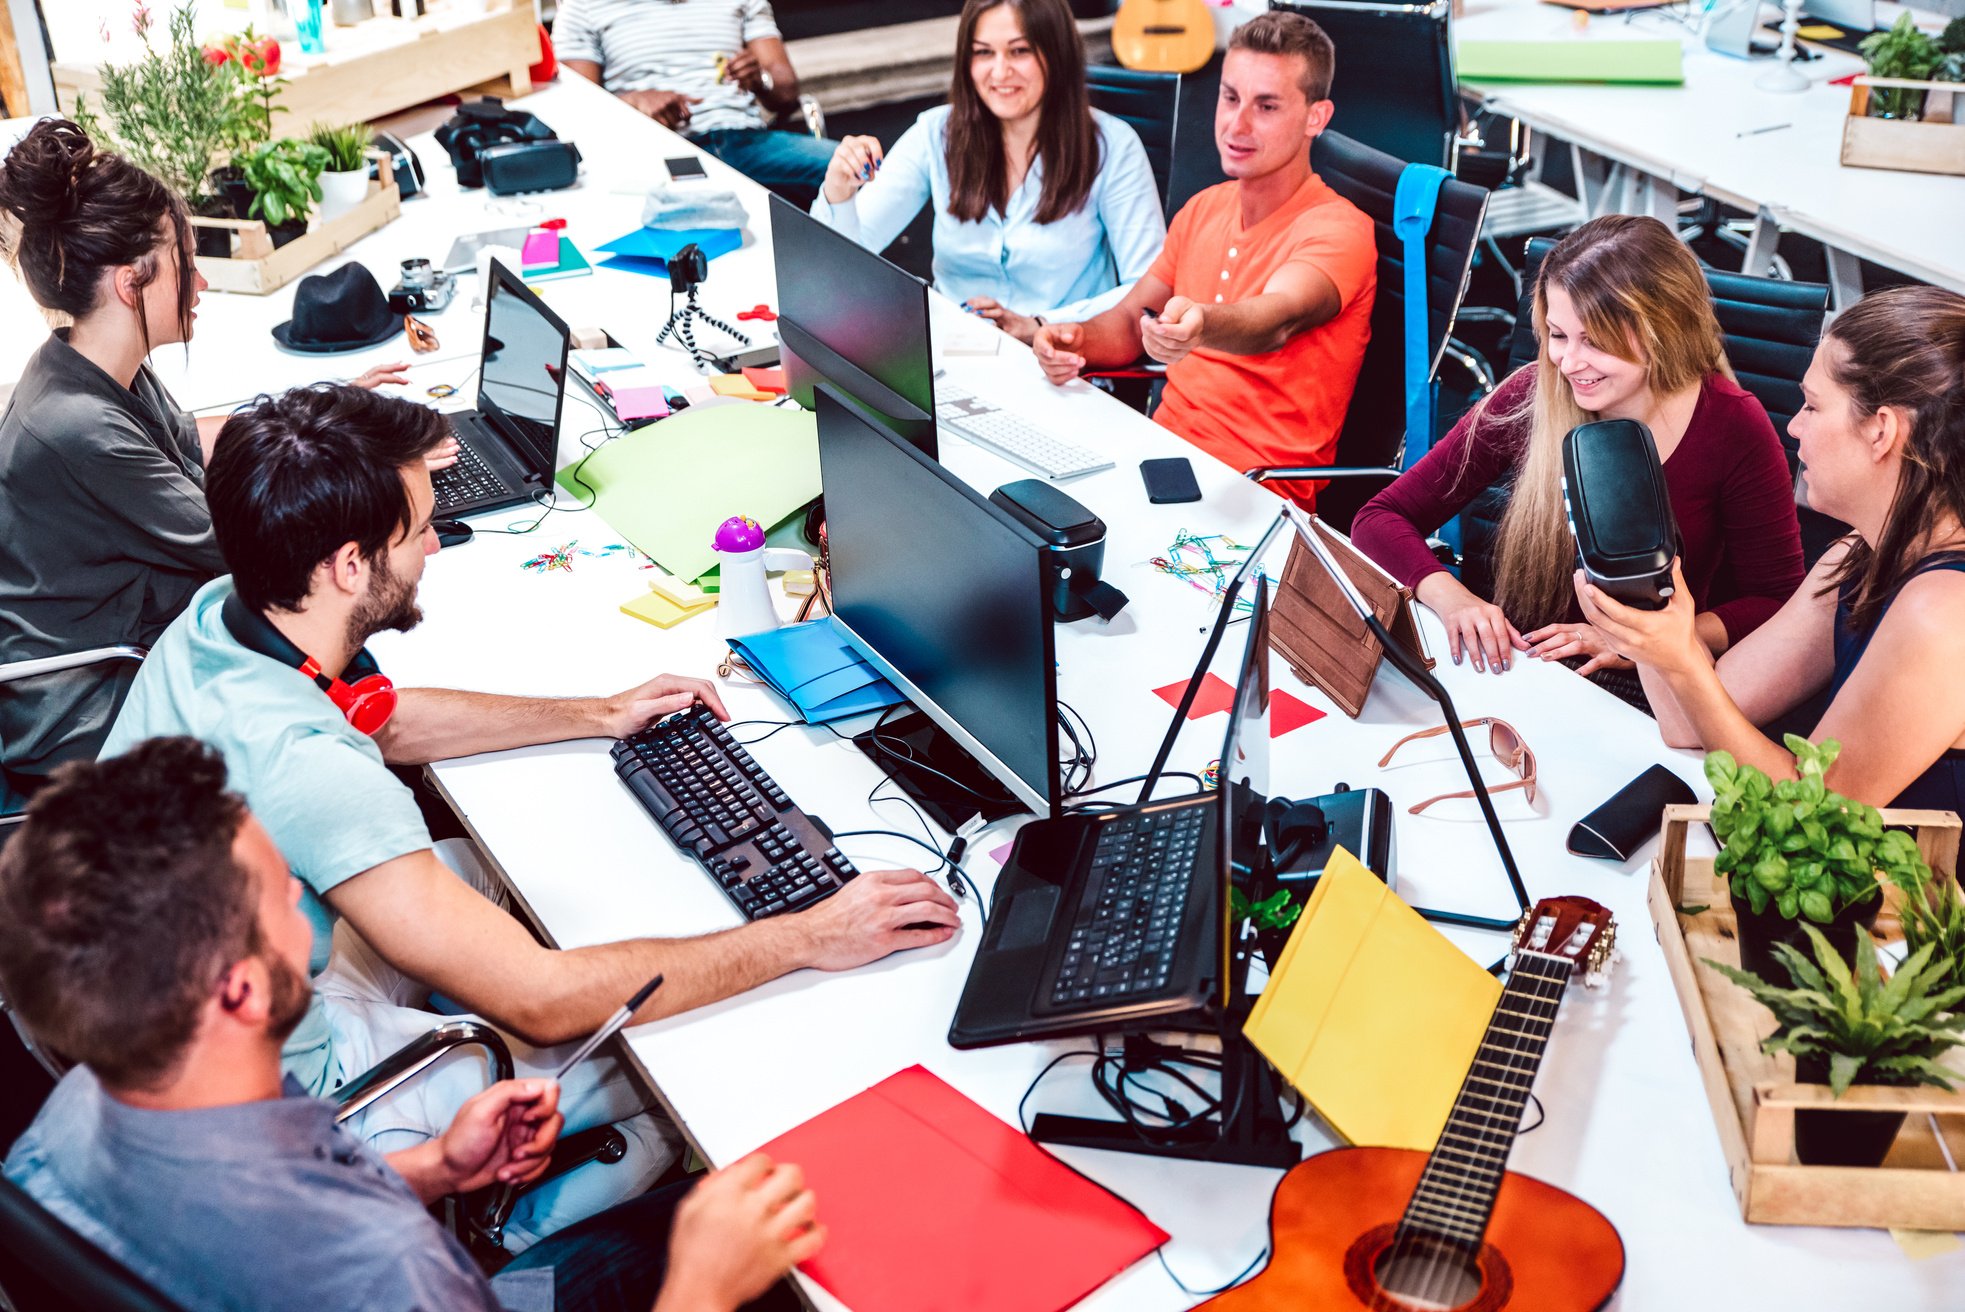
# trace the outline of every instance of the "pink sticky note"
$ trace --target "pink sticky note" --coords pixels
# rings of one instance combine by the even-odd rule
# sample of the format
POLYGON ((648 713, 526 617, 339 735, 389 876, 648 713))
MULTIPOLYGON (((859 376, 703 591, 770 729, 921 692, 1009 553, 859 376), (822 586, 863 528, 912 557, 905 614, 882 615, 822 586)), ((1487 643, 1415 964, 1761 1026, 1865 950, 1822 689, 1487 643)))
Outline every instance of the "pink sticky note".
POLYGON ((1325 712, 1282 690, 1272 692, 1270 709, 1272 737, 1280 737, 1296 729, 1325 718, 1325 712))
POLYGON ((521 253, 522 264, 527 267, 558 266, 560 233, 547 229, 534 229, 527 234, 521 253))
POLYGON ((1014 846, 1014 841, 1004 843, 993 849, 987 854, 990 859, 1000 866, 1005 865, 1014 846))
POLYGON ((658 386, 617 388, 612 392, 614 409, 618 418, 624 421, 650 417, 659 418, 671 414, 663 389, 658 386))

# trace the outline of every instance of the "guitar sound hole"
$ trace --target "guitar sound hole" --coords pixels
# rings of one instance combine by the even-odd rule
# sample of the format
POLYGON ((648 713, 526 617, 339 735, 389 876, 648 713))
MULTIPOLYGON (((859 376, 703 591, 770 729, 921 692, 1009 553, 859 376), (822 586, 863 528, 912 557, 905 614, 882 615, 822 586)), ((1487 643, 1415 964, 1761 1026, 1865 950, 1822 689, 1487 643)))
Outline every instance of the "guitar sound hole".
POLYGON ((1421 1238, 1413 1242, 1388 1248, 1374 1265, 1373 1276, 1379 1289, 1395 1301, 1397 1306, 1427 1312, 1448 1312, 1473 1302, 1482 1291, 1482 1274, 1472 1255, 1455 1246, 1421 1238))

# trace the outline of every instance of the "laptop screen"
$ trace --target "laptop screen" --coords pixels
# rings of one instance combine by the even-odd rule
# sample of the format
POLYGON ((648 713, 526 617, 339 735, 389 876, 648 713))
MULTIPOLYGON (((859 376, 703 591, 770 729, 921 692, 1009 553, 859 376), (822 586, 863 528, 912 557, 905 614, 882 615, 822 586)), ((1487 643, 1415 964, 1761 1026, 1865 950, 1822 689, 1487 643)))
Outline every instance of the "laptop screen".
MULTIPOLYGON (((1223 867, 1220 886, 1223 909, 1228 905, 1228 891, 1238 880, 1245 884, 1261 846, 1264 809, 1269 795, 1270 690, 1268 676, 1269 628, 1268 579, 1257 574, 1248 639, 1240 666, 1219 767, 1219 847, 1223 867)), ((1222 1005, 1228 1005, 1233 972, 1228 968, 1236 925, 1233 917, 1225 914, 1219 917, 1223 942, 1220 946, 1222 1005)), ((1232 611, 1235 593, 1224 598, 1224 606, 1232 611)))
POLYGON ((529 472, 550 483, 554 469, 570 339, 569 328, 504 265, 494 261, 488 297, 478 408, 501 434, 514 443, 529 472))

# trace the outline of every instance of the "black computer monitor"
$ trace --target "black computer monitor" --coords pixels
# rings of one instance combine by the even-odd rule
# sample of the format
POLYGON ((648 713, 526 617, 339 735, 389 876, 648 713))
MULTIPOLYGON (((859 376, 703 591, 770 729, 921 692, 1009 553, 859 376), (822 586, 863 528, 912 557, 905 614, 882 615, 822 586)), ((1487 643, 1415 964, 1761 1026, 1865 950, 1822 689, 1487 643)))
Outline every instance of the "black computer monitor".
POLYGON ((885 426, 865 407, 823 382, 815 390, 834 622, 848 642, 1011 793, 1040 816, 1057 815, 1061 802, 1054 638, 1042 539, 885 426))
POLYGON ((805 409, 814 408, 813 387, 827 381, 874 413, 883 425, 907 438, 932 458, 938 455, 934 418, 933 364, 926 283, 774 195, 770 199, 773 249, 779 300, 777 325, 789 394, 805 409))
MULTIPOLYGON (((1219 768, 1219 812, 1218 821, 1220 872, 1220 1005, 1226 1009, 1233 1003, 1235 919, 1227 912, 1230 891, 1238 885, 1252 891, 1253 874, 1263 855, 1263 817, 1269 796, 1270 688, 1268 676, 1269 628, 1268 578, 1257 574, 1253 594, 1253 615, 1237 678, 1219 768)), ((1224 596, 1224 610, 1232 610, 1239 586, 1224 596)))
POLYGON ((556 463, 557 437, 563 403, 571 332, 565 323, 502 262, 493 260, 488 292, 477 407, 492 426, 522 448, 530 469, 550 486, 556 463))

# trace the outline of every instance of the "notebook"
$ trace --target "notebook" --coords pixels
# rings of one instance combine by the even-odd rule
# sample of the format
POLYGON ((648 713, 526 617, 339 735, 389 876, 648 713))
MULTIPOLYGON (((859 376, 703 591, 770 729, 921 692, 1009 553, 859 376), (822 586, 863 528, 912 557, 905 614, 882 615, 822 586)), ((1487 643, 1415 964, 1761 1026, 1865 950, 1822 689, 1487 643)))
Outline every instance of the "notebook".
POLYGON ((822 1252, 802 1265, 803 1272, 856 1312, 1050 1312, 1069 1307, 1168 1240, 1168 1235, 1129 1204, 1049 1156, 1019 1132, 921 1066, 909 1067, 762 1147, 771 1160, 799 1165, 817 1200, 818 1218, 830 1235, 822 1252))

